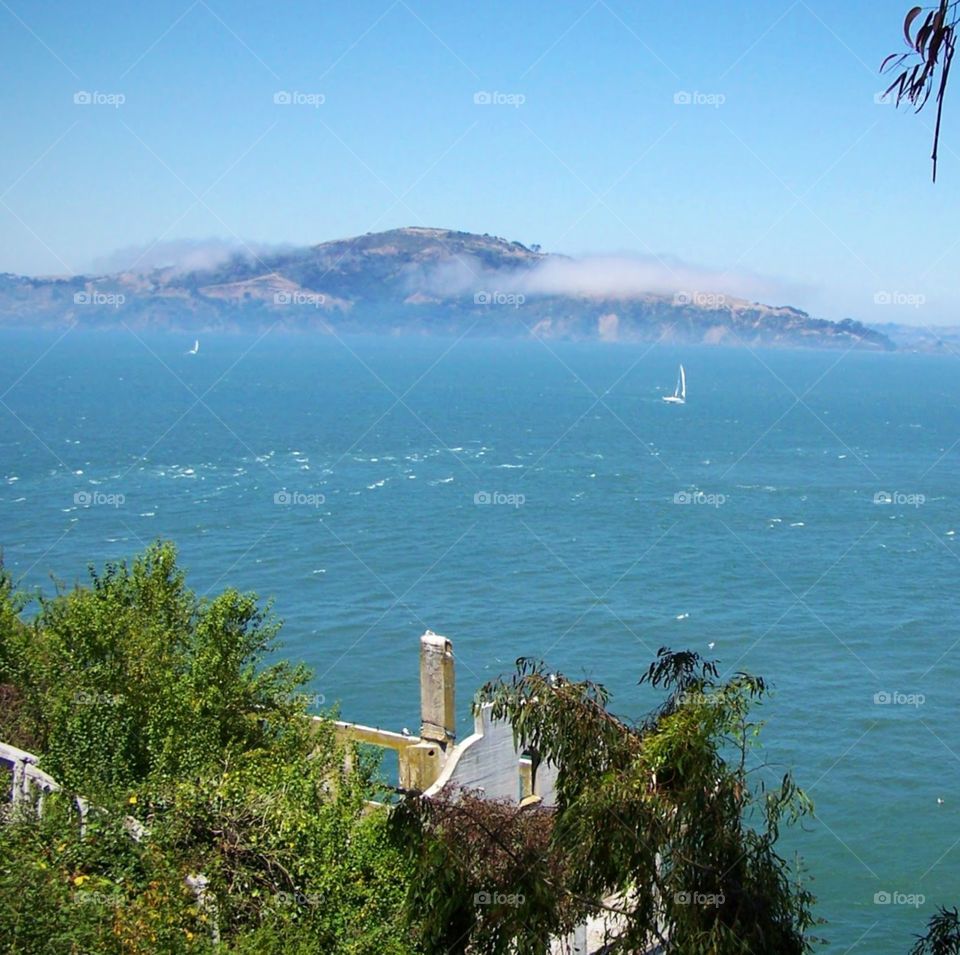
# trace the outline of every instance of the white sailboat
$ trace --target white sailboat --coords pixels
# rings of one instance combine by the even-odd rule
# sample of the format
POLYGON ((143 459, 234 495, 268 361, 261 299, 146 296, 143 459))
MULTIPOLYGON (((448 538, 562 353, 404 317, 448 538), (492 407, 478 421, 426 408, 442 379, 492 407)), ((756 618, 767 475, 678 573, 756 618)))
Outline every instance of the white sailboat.
POLYGON ((686 381, 684 368, 681 362, 679 369, 678 378, 674 394, 662 396, 663 401, 669 403, 684 404, 686 396, 686 381))
POLYGON ((194 355, 198 354, 199 350, 199 340, 195 338, 194 346, 186 353, 190 355, 194 355))

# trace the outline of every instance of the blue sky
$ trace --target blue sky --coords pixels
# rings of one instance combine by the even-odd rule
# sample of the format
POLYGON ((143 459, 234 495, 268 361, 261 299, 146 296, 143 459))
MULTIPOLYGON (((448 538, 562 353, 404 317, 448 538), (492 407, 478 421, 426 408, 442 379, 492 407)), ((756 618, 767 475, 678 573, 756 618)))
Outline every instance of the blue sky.
POLYGON ((216 3, 205 0, 137 4, 1 0, 4 148, 0 154, 0 270, 29 274, 86 271, 117 249, 186 238, 299 244, 404 225, 434 225, 496 234, 569 254, 657 254, 717 272, 824 317, 939 324, 958 320, 960 238, 954 225, 960 179, 960 86, 947 106, 939 184, 930 184, 931 111, 919 116, 874 101, 885 84, 875 71, 885 54, 901 48, 902 0, 637 4, 614 0, 487 2, 216 3), (94 102, 74 103, 81 91, 94 102), (295 102, 274 102, 283 91, 295 102))

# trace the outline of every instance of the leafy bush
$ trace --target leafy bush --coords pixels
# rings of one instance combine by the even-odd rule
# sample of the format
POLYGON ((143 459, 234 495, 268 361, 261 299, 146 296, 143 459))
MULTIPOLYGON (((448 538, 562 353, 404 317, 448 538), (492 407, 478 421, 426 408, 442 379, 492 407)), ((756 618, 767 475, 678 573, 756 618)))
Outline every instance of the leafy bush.
POLYGON ((91 569, 91 584, 42 600, 39 614, 27 627, 0 616, 0 655, 22 699, 27 742, 40 747, 44 768, 69 788, 94 797, 133 785, 149 777, 176 779, 215 763, 228 753, 281 745, 299 723, 303 708, 295 691, 309 679, 307 669, 281 663, 264 664, 280 625, 258 606, 256 596, 229 589, 211 601, 201 601, 187 587, 172 544, 159 542, 132 563, 107 566, 102 575, 91 569))
POLYGON ((42 819, 22 814, 0 827, 0 936, 19 952, 175 953, 212 951, 216 932, 222 939, 216 951, 230 953, 328 952, 349 955, 413 955, 401 914, 411 867, 388 840, 385 813, 368 808, 379 787, 369 762, 337 745, 330 719, 307 720, 305 710, 307 669, 269 660, 279 625, 252 595, 229 590, 209 601, 200 600, 187 586, 172 545, 159 542, 133 561, 91 572, 91 583, 42 601, 35 619, 22 621, 23 600, 0 569, 0 738, 38 753, 42 767, 64 786, 63 792, 46 797, 42 819), (83 831, 72 796, 76 792, 91 800, 83 831), (139 843, 126 831, 129 816, 146 827, 139 843), (187 883, 200 874, 207 880, 205 901, 187 883))
POLYGON ((479 690, 477 705, 492 703, 492 718, 509 720, 518 746, 557 767, 556 808, 548 814, 500 807, 497 814, 483 801, 407 799, 392 822, 405 835, 417 873, 410 883, 409 914, 429 952, 546 955, 550 936, 568 930, 573 923, 609 908, 615 917, 609 952, 637 952, 658 944, 676 955, 799 955, 812 949, 812 895, 776 849, 781 823, 798 820, 813 807, 787 775, 776 788, 751 787, 745 757, 760 725, 750 720, 750 710, 767 692, 762 680, 742 673, 720 683, 715 665, 693 653, 662 650, 641 680, 666 691, 663 703, 637 726, 609 712, 607 691, 597 683, 571 681, 533 661, 521 660, 511 681, 496 680, 479 690))

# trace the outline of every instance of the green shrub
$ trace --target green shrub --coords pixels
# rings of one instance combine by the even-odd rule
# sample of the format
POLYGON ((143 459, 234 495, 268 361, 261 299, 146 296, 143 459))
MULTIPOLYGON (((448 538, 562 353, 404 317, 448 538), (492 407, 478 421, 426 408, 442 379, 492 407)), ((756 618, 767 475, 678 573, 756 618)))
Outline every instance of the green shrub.
POLYGON ((306 720, 303 688, 309 671, 270 659, 279 625, 253 595, 228 590, 211 600, 200 600, 187 586, 172 545, 159 542, 133 561, 91 572, 91 583, 42 601, 35 619, 23 621, 24 602, 0 568, 0 739, 31 750, 64 790, 46 798, 42 820, 22 814, 0 829, 0 938, 20 953, 172 953, 213 951, 214 926, 220 930, 220 953, 327 952, 348 955, 414 955, 401 919, 411 868, 388 840, 385 812, 368 808, 378 790, 374 768, 354 751, 348 772, 329 719, 306 720), (203 874, 211 904, 201 905, 186 878, 203 874), (91 800, 84 833, 71 795, 77 792, 91 800), (123 821, 131 815, 147 828, 140 843, 131 839, 123 821))

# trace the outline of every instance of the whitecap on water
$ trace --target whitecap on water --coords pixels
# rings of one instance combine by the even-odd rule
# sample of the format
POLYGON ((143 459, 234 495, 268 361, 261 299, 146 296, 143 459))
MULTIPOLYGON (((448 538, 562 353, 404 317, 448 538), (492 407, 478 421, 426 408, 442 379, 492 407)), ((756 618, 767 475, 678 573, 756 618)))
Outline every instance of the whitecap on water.
POLYGON ((14 475, 7 478, 7 483, 12 484, 19 480, 19 477, 14 475))
POLYGON ((386 484, 386 479, 381 479, 381 480, 370 485, 367 485, 367 489, 371 490, 382 487, 386 484))
POLYGON ((141 517, 155 517, 155 512, 143 512, 138 515, 141 517))
POLYGON ((683 620, 688 618, 689 617, 689 613, 682 613, 677 615, 676 615, 675 619, 679 621, 679 620, 683 620))
POLYGON ((955 530, 948 530, 950 531, 946 532, 946 536, 955 536, 956 533, 955 530))
POLYGON ((312 575, 321 575, 326 573, 326 569, 322 568, 318 569, 314 569, 312 572, 312 575))
POLYGON ((521 469, 525 466, 522 464, 501 464, 496 466, 496 468, 501 469, 521 469))
POLYGON ((790 524, 790 527, 801 527, 805 526, 804 522, 796 522, 790 524))

